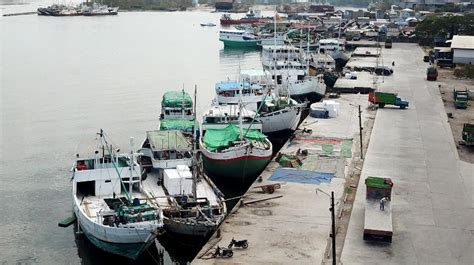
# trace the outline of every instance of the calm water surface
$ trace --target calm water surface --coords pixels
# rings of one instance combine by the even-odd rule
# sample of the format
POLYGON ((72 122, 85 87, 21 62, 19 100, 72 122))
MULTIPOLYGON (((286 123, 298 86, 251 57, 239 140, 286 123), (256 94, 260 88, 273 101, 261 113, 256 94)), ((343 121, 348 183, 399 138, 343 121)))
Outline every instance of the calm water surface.
MULTIPOLYGON (((165 91, 183 88, 190 93, 198 86, 198 113, 202 113, 209 104, 214 95, 214 84, 218 81, 237 77, 239 66, 244 69, 261 67, 259 52, 244 50, 225 50, 218 40, 218 27, 209 28, 199 26, 200 22, 213 22, 217 24, 221 14, 197 12, 166 13, 152 12, 122 12, 118 16, 102 17, 40 17, 35 15, 0 18, 0 81, 0 255, 0 264, 91 264, 110 263, 123 264, 123 259, 117 259, 96 249, 87 241, 75 236, 72 227, 64 229, 57 226, 58 222, 71 214, 71 186, 69 169, 73 162, 76 145, 83 139, 93 136, 102 127, 115 142, 126 148, 129 137, 134 136, 138 144, 144 137, 146 130, 157 129, 161 97, 165 91)), ((173 256, 182 261, 190 258, 188 254, 177 248, 167 246, 173 256)), ((154 264, 153 258, 147 257, 140 264, 154 264)), ((165 263, 172 263, 171 258, 165 252, 165 263)), ((2 12, 6 13, 9 7, 2 6, 2 12)), ((154 246, 150 251, 156 253, 154 246)))

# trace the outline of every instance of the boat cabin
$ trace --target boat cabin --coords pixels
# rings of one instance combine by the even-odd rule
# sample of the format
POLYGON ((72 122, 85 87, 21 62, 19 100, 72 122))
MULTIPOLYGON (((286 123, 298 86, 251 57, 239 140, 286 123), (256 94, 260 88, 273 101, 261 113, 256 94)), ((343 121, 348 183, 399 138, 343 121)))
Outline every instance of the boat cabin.
MULTIPOLYGON (((121 156, 117 155, 111 156, 107 154, 103 155, 102 151, 95 151, 95 156, 91 158, 89 157, 80 157, 80 154, 77 154, 73 169, 74 179, 75 184, 73 188, 75 195, 80 197, 85 196, 112 196, 115 194, 122 194, 124 188, 120 183, 120 178, 128 184, 130 177, 130 159, 126 156, 121 156)), ((134 165, 134 170, 132 173, 132 182, 140 181, 140 166, 135 162, 134 165)))
POLYGON ((183 134, 182 130, 168 130, 164 131, 160 130, 156 130, 152 131, 148 131, 147 136, 139 152, 143 155, 140 157, 142 166, 148 167, 159 168, 157 169, 173 168, 179 165, 184 165, 191 166, 192 153, 191 139, 183 134))
MULTIPOLYGON (((202 128, 203 134, 206 129, 213 129, 224 128, 231 124, 239 124, 239 109, 238 105, 214 105, 203 115, 203 119, 202 128)), ((246 108, 242 108, 242 121, 243 125, 247 127, 251 125, 251 129, 260 129, 261 131, 262 126, 261 122, 257 121, 253 121, 257 114, 255 112, 246 108)))
POLYGON ((193 103, 191 98, 189 94, 183 90, 181 91, 172 91, 166 92, 163 96, 161 104, 162 105, 162 109, 160 117, 162 119, 183 119, 190 120, 194 118, 193 111, 193 103))

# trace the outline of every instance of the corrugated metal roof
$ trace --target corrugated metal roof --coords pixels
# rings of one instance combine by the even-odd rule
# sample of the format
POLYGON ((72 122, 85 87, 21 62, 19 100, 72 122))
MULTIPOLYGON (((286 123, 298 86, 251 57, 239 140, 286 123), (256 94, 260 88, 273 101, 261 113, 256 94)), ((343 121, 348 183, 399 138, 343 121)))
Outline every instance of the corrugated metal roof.
POLYGON ((458 49, 474 49, 474 36, 465 36, 455 35, 452 40, 451 47, 451 48, 458 49))

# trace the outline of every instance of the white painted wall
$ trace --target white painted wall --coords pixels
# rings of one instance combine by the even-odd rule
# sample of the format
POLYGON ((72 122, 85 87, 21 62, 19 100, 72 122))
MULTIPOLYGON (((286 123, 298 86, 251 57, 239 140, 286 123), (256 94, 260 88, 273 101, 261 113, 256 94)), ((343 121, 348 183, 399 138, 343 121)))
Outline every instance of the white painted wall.
POLYGON ((474 49, 469 50, 467 49, 452 49, 454 50, 453 57, 453 62, 455 63, 470 64, 468 63, 474 64, 474 49))

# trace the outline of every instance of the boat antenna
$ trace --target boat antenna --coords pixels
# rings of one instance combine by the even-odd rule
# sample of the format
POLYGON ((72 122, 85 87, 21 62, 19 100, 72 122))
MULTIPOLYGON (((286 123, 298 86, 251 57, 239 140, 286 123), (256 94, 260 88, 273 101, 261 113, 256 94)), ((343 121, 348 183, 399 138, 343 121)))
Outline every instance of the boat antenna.
POLYGON ((184 119, 184 115, 185 103, 185 93, 184 88, 184 84, 183 82, 182 93, 182 104, 181 108, 182 107, 181 111, 182 113, 182 119, 184 119))
POLYGON ((277 90, 277 83, 276 66, 277 62, 276 53, 276 47, 277 49, 276 42, 276 33, 277 29, 276 24, 276 20, 277 12, 275 12, 274 23, 274 39, 273 56, 273 62, 274 60, 273 68, 273 72, 274 88, 276 92, 277 90))
POLYGON ((308 20, 308 24, 307 39, 307 47, 306 52, 307 52, 306 56, 307 66, 307 72, 309 75, 309 58, 310 54, 309 50, 310 42, 310 23, 308 20))
POLYGON ((129 183, 129 187, 130 201, 132 197, 133 187, 133 181, 134 163, 134 153, 133 149, 134 143, 134 138, 132 137, 130 137, 130 172, 129 183))
MULTIPOLYGON (((193 147, 192 162, 193 171, 192 169, 192 181, 193 179, 192 187, 193 197, 196 202, 197 200, 197 189, 196 185, 197 177, 197 169, 198 171, 196 152, 196 144, 195 140, 196 134, 196 127, 195 129, 196 121, 196 112, 194 112, 194 116, 193 133, 193 138, 192 143, 193 147)), ((195 85, 194 98, 194 102, 196 106, 197 92, 197 85, 195 85)))
POLYGON ((196 127, 196 118, 197 112, 196 114, 197 96, 197 85, 195 85, 194 98, 194 105, 193 114, 194 118, 193 127, 193 139, 195 139, 196 141, 194 144, 195 146, 197 143, 197 139, 196 139, 197 133, 196 129, 199 129, 197 128, 196 127))
POLYGON ((243 132, 242 128, 243 124, 242 117, 242 108, 243 110, 242 103, 242 90, 243 82, 240 84, 242 84, 239 89, 239 122, 240 140, 243 141, 243 132))

